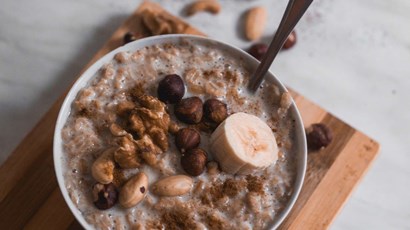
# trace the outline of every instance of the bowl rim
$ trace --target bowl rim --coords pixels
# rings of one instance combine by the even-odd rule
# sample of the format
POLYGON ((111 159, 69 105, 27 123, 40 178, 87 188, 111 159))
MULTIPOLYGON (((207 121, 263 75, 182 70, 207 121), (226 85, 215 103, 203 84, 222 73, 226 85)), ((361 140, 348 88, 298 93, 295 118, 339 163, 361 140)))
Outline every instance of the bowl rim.
MULTIPOLYGON (((92 225, 86 222, 85 218, 80 211, 74 204, 69 195, 65 183, 63 171, 63 152, 61 132, 66 122, 71 110, 71 105, 78 93, 93 77, 98 70, 106 63, 112 60, 115 54, 124 51, 134 51, 151 45, 169 43, 175 43, 183 39, 204 44, 210 44, 214 45, 219 49, 226 49, 230 52, 237 53, 245 60, 251 62, 251 66, 255 66, 260 62, 243 50, 227 43, 206 37, 194 35, 176 34, 169 34, 167 35, 160 35, 143 38, 116 48, 103 56, 86 69, 71 87, 64 100, 60 108, 54 131, 53 144, 53 155, 54 167, 59 187, 66 203, 75 217, 85 229, 92 229, 92 225)), ((296 135, 299 142, 297 144, 300 148, 297 155, 298 163, 296 166, 296 179, 293 186, 293 192, 285 207, 275 219, 270 229, 276 229, 288 215, 292 209, 301 191, 306 172, 307 158, 307 147, 305 131, 300 113, 297 108, 293 98, 289 110, 295 119, 295 125, 296 135)), ((279 88, 281 92, 289 92, 283 84, 272 72, 268 71, 267 75, 279 88)))

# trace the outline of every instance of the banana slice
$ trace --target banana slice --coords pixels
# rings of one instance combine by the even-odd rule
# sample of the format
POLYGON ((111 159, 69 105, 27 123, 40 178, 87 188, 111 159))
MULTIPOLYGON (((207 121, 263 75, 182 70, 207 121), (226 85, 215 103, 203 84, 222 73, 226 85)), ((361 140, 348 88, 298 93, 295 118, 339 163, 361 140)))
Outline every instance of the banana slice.
POLYGON ((215 159, 220 165, 222 170, 228 173, 235 174, 249 174, 255 172, 256 170, 263 169, 276 162, 278 158, 278 149, 275 137, 271 129, 266 123, 256 116, 240 112, 229 116, 223 123, 222 122, 212 134, 210 140, 210 145, 211 151, 215 159))

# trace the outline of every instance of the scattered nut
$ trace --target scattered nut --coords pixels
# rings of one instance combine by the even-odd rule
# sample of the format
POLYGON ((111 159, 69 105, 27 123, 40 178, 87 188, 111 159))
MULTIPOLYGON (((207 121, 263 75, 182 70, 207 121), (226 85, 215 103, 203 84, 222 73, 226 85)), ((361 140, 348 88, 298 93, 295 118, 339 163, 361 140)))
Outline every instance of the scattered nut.
POLYGON ((129 118, 129 126, 130 130, 134 133, 139 137, 140 137, 144 134, 145 130, 145 127, 142 120, 139 115, 134 113, 135 114, 131 114, 131 115, 129 118))
POLYGON ((177 118, 183 122, 190 124, 196 124, 200 122, 202 118, 203 112, 203 105, 202 100, 198 97, 191 97, 181 100, 175 107, 175 114, 177 118))
POLYGON ((288 49, 294 46, 297 40, 296 32, 294 31, 292 31, 289 35, 284 44, 282 48, 284 49, 288 49))
POLYGON ((112 123, 110 126, 110 131, 112 135, 119 137, 121 136, 125 136, 127 133, 124 129, 117 124, 116 123, 112 123))
POLYGON ((117 108, 117 113, 120 115, 125 115, 131 111, 131 110, 135 108, 135 103, 131 101, 121 101, 123 102, 118 103, 117 108))
POLYGON ((171 16, 166 14, 162 14, 148 10, 146 10, 141 13, 142 18, 142 22, 152 35, 168 34, 175 33, 183 33, 187 30, 188 26, 187 24, 180 21, 175 20, 171 16))
POLYGON ((168 129, 171 134, 176 134, 180 129, 179 125, 175 122, 171 121, 169 127, 169 129, 168 129))
POLYGON ((249 9, 246 15, 245 22, 245 35, 247 39, 251 41, 259 39, 262 35, 263 34, 267 18, 267 13, 265 8, 263 7, 256 7, 249 9))
POLYGON ((140 34, 136 34, 132 32, 128 32, 124 35, 123 39, 123 43, 126 44, 130 42, 134 41, 142 37, 140 34))
POLYGON ((99 209, 101 210, 105 210, 110 208, 115 205, 118 199, 118 191, 114 184, 112 183, 107 184, 95 183, 92 188, 93 198, 94 205, 99 209))
POLYGON ((157 195, 162 196, 179 196, 187 193, 191 190, 193 186, 193 182, 192 178, 184 175, 174 175, 176 176, 172 176, 166 177, 156 182, 152 187, 152 192, 157 195))
POLYGON ((94 161, 92 165, 91 170, 92 175, 95 180, 103 184, 108 184, 112 182, 114 177, 113 175, 114 173, 115 164, 114 162, 113 155, 116 148, 110 148, 106 150, 94 161))
POLYGON ((146 196, 148 187, 148 177, 142 172, 140 172, 126 182, 127 183, 123 186, 119 195, 119 201, 121 205, 125 208, 130 208, 138 204, 146 196))
POLYGON ((218 164, 216 161, 211 161, 207 163, 207 166, 206 164, 208 174, 212 175, 216 175, 220 172, 218 164))
POLYGON ((150 134, 151 138, 155 144, 156 145, 164 152, 166 152, 167 151, 169 146, 168 142, 168 138, 167 135, 164 130, 157 127, 153 127, 147 132, 150 134))
POLYGON ((216 99, 208 99, 204 104, 203 110, 204 114, 204 116, 207 120, 215 123, 218 124, 218 125, 228 117, 227 106, 226 104, 216 99))
POLYGON ((263 43, 256 43, 251 46, 247 52, 258 60, 261 61, 262 57, 264 56, 268 49, 268 45, 267 45, 263 43))
POLYGON ((154 144, 152 140, 148 135, 144 135, 142 139, 136 141, 137 152, 146 163, 152 167, 156 167, 158 162, 157 155, 163 151, 159 148, 159 147, 154 144))
POLYGON ((331 131, 325 124, 321 123, 315 123, 317 124, 312 124, 310 128, 307 131, 307 138, 308 148, 312 150, 318 150, 329 145, 333 139, 333 135, 331 131))
POLYGON ((157 93, 160 100, 166 103, 174 104, 180 101, 183 97, 185 92, 185 88, 184 83, 182 79, 179 75, 173 74, 169 75, 168 75, 163 79, 159 82, 157 93))
POLYGON ((194 129, 190 128, 182 128, 184 129, 180 129, 176 135, 175 140, 176 145, 179 150, 183 153, 188 150, 191 149, 198 147, 200 143, 200 137, 201 139, 199 132, 194 129))
POLYGON ((218 14, 221 8, 221 7, 218 1, 214 0, 199 0, 194 2, 190 5, 187 8, 186 14, 189 16, 191 16, 199 12, 205 11, 214 14, 218 14))
POLYGON ((137 157, 136 145, 134 142, 132 135, 128 134, 127 135, 122 137, 118 139, 118 142, 119 148, 115 151, 114 156, 115 162, 117 162, 120 166, 120 167, 125 169, 134 168, 138 167, 140 164, 140 160, 138 156, 137 157))
POLYGON ((142 108, 138 108, 134 109, 134 113, 138 114, 142 121, 146 130, 150 130, 151 128, 156 127, 160 128, 167 132, 169 127, 170 119, 169 115, 166 110, 166 105, 157 98, 147 95, 143 95, 137 98, 137 99, 142 108))
POLYGON ((191 149, 182 155, 181 160, 181 165, 182 167, 189 175, 196 176, 200 175, 204 171, 207 160, 207 155, 205 151, 201 149, 197 148, 195 149, 191 149))

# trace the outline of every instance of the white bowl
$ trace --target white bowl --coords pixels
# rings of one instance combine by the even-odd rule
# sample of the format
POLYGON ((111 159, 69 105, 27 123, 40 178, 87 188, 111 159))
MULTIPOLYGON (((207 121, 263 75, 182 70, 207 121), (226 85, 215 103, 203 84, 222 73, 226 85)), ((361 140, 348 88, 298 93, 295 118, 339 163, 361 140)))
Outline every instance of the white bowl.
MULTIPOLYGON (((216 49, 222 49, 227 50, 232 53, 234 57, 243 58, 252 68, 256 68, 259 62, 249 54, 240 49, 219 41, 203 37, 187 35, 163 35, 161 36, 149 37, 127 44, 112 51, 101 58, 85 71, 72 87, 65 99, 60 110, 56 125, 54 136, 54 143, 53 150, 55 171, 60 189, 66 202, 74 215, 84 228, 92 230, 92 226, 86 222, 82 214, 73 203, 69 196, 65 186, 62 168, 63 160, 63 153, 61 131, 70 113, 72 103, 80 89, 84 87, 87 83, 102 66, 102 65, 111 61, 116 53, 124 51, 135 51, 147 46, 166 43, 176 43, 182 39, 188 40, 198 44, 205 44, 216 49)), ((282 222, 288 214, 296 201, 301 189, 305 175, 306 167, 307 152, 306 139, 304 127, 298 109, 293 101, 288 111, 295 121, 295 137, 294 144, 297 163, 296 164, 297 171, 296 178, 293 188, 293 192, 285 208, 276 219, 271 228, 276 229, 282 222)), ((269 71, 266 77, 279 87, 280 92, 288 91, 285 86, 269 71)))

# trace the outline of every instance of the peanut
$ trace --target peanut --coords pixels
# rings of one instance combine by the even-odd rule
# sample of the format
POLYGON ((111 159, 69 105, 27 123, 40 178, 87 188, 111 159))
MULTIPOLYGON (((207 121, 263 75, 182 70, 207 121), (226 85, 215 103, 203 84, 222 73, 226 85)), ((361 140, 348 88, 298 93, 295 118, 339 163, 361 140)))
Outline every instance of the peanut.
POLYGON ((221 8, 220 4, 215 0, 199 0, 192 3, 192 4, 188 6, 187 11, 187 15, 190 16, 195 14, 199 12, 205 11, 214 14, 218 14, 221 8))
POLYGON ((160 196, 177 196, 182 195, 187 193, 191 190, 193 186, 193 182, 192 178, 184 175, 174 175, 176 176, 172 176, 166 177, 156 182, 152 187, 152 192, 160 196))
POLYGON ((130 208, 136 205, 143 200, 147 193, 148 183, 148 178, 145 173, 141 172, 139 172, 139 173, 126 182, 126 183, 122 188, 119 197, 119 201, 121 205, 125 208, 130 208))
POLYGON ((249 9, 246 15, 245 22, 245 35, 247 39, 251 41, 259 39, 263 34, 266 23, 267 15, 266 9, 263 7, 255 7, 250 9, 249 9))
POLYGON ((116 148, 110 148, 106 150, 105 150, 96 160, 92 165, 91 170, 93 178, 97 181, 103 184, 107 184, 112 182, 114 177, 114 169, 115 165, 114 162, 113 155, 116 148))

